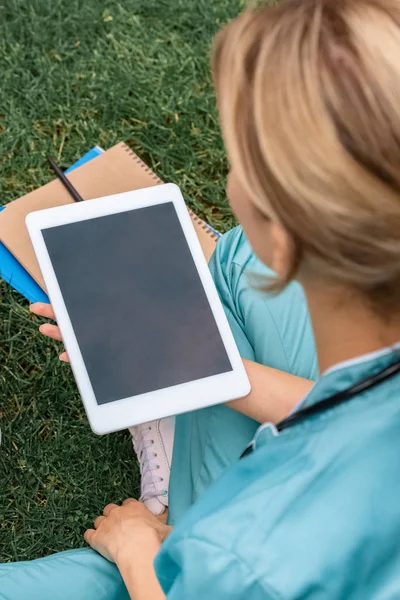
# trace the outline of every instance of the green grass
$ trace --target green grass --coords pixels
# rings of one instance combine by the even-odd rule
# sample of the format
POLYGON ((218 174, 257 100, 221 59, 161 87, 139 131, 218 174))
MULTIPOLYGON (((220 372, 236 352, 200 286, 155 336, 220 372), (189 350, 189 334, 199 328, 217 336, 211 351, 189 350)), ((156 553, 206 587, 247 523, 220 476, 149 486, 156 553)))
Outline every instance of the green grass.
MULTIPOLYGON (((50 152, 66 167, 97 143, 106 148, 123 139, 165 179, 180 185, 190 206, 217 228, 225 230, 233 225, 224 190, 227 166, 219 130, 209 70, 209 46, 216 31, 240 10, 241 0, 68 0, 0 0, 0 203, 7 202, 47 182, 52 177, 44 158, 50 152)), ((39 321, 29 313, 27 302, 0 282, 0 415, 3 438, 0 450, 0 561, 23 560, 83 545, 82 533, 108 501, 119 501, 138 492, 138 473, 129 437, 126 433, 99 437, 91 433, 68 366, 57 361, 58 346, 41 338, 38 332, 39 321)))

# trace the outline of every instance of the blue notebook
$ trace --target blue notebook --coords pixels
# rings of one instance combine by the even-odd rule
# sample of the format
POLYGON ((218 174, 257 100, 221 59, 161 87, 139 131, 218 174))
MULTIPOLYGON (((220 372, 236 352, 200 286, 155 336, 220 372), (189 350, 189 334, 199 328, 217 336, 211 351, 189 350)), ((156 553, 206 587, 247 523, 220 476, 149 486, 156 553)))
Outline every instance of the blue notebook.
MULTIPOLYGON (((50 302, 46 294, 29 274, 16 259, 12 253, 0 242, 0 277, 31 302, 50 302)), ((87 153, 65 172, 68 173, 85 163, 91 160, 104 152, 100 147, 96 146, 87 153)), ((0 206, 0 211, 6 209, 6 206, 0 206)))

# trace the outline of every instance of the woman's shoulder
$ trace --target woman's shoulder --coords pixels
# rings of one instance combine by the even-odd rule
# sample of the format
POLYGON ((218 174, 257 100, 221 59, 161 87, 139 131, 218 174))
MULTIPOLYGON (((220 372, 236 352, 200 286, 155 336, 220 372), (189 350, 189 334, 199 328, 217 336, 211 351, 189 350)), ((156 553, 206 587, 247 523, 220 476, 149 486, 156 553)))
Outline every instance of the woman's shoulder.
POLYGON ((383 421, 372 423, 373 414, 355 423, 341 420, 302 435, 281 436, 232 469, 200 499, 166 545, 165 552, 174 555, 176 563, 187 561, 189 554, 206 571, 211 555, 210 548, 215 548, 221 562, 224 549, 226 558, 251 571, 247 581, 257 581, 261 589, 275 591, 273 597, 295 598, 310 595, 312 589, 321 589, 325 598, 342 598, 354 593, 356 598, 371 598, 371 586, 387 585, 387 572, 380 581, 381 557, 386 556, 386 567, 391 563, 393 573, 400 573, 400 513, 397 500, 400 493, 400 462, 396 458, 397 441, 400 433, 400 418, 383 428, 383 421))

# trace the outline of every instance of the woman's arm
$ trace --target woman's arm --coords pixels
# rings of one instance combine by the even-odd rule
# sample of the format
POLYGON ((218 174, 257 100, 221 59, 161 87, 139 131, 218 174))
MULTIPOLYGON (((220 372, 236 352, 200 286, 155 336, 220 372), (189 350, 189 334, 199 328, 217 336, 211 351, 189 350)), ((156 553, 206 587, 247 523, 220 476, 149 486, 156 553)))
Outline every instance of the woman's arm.
POLYGON ((251 361, 243 360, 251 385, 251 392, 246 397, 227 403, 229 407, 261 423, 266 422, 277 423, 287 417, 300 400, 308 393, 314 384, 313 382, 251 361))
POLYGON ((153 565, 155 557, 159 550, 161 545, 157 538, 151 539, 150 536, 136 547, 133 551, 124 553, 118 558, 117 565, 129 594, 132 600, 165 600, 165 596, 157 579, 153 565))

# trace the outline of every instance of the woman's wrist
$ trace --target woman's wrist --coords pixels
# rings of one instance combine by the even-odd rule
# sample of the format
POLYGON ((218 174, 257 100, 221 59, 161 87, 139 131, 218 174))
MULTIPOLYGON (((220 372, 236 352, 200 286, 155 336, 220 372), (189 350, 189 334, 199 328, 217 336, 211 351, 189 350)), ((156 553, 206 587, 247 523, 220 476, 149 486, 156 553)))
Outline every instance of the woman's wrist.
POLYGON ((158 532, 149 528, 149 530, 143 531, 138 535, 135 536, 134 540, 120 548, 116 554, 115 561, 119 569, 131 568, 133 564, 141 563, 142 564, 147 562, 152 563, 161 546, 161 541, 158 532))
POLYGON ((165 596, 158 582, 154 567, 154 560, 161 546, 161 542, 157 533, 153 531, 136 538, 135 542, 121 549, 116 558, 116 563, 131 598, 135 600, 164 600, 165 596))

